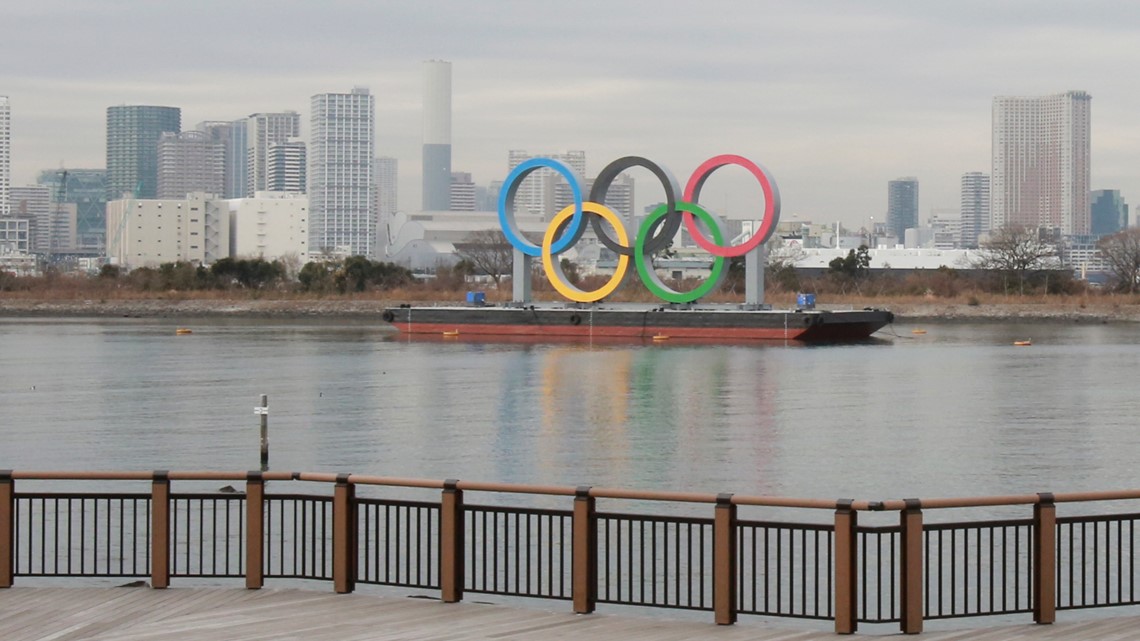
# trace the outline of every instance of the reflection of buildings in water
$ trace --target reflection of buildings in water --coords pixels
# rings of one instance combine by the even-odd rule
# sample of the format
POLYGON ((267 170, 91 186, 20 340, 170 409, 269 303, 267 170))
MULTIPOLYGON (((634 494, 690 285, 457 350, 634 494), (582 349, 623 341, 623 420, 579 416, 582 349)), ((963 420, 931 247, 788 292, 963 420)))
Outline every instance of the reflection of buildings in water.
POLYGON ((536 400, 530 392, 533 385, 536 354, 530 349, 522 349, 511 353, 503 368, 499 387, 501 391, 497 414, 498 418, 494 427, 495 441, 493 463, 496 467, 495 482, 528 482, 533 479, 527 466, 532 465, 538 454, 528 445, 534 441, 526 437, 524 432, 532 423, 536 410, 536 400))
POLYGON ((777 481, 779 474, 774 468, 777 457, 779 441, 779 432, 777 428, 775 399, 777 398, 779 378, 770 376, 769 365, 762 359, 753 359, 751 354, 744 354, 752 366, 745 376, 739 377, 747 383, 738 391, 743 399, 752 399, 755 423, 731 421, 730 425, 744 425, 750 429, 746 439, 752 445, 748 450, 753 458, 742 466, 735 468, 749 470, 751 485, 745 491, 761 494, 785 494, 793 488, 786 488, 777 481))
MULTIPOLYGON (((539 391, 542 416, 539 438, 541 451, 539 464, 544 469, 574 470, 579 474, 600 468, 618 471, 625 469, 629 456, 629 444, 624 430, 629 423, 628 386, 631 355, 629 350, 593 350, 587 347, 556 347, 543 355, 539 391)), ((599 482, 600 479, 579 477, 575 482, 599 482)))

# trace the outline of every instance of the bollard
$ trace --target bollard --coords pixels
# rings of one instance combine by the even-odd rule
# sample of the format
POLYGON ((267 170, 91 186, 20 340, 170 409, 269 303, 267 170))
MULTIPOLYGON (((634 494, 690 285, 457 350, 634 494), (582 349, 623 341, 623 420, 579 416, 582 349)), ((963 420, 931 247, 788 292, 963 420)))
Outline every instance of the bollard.
POLYGON ((254 407, 254 414, 260 416, 260 457, 261 471, 267 471, 269 462, 268 418, 269 409, 268 404, 267 395, 263 394, 260 397, 260 406, 254 407))

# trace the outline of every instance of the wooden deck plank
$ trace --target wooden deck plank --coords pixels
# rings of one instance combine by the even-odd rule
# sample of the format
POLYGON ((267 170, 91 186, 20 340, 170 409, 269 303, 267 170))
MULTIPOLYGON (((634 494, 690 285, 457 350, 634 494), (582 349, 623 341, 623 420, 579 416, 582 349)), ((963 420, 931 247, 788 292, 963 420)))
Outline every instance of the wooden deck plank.
MULTIPOLYGON (((460 638, 505 641, 528 639, 596 639, 600 641, 687 641, 693 639, 772 641, 817 641, 837 638, 825 622, 807 630, 767 619, 743 620, 735 626, 716 626, 710 622, 672 619, 666 611, 659 617, 598 614, 580 616, 558 608, 567 604, 557 603, 545 610, 473 603, 446 604, 433 600, 357 594, 345 595, 293 589, 247 590, 240 588, 26 588, 0 589, 0 639, 7 641, 169 641, 206 638, 219 641, 440 641, 460 638)), ((931 641, 1010 641, 1014 640, 1053 641, 1093 638, 1108 641, 1134 639, 1140 636, 1140 617, 1133 616, 1061 623, 1048 626, 1025 624, 990 627, 970 626, 984 619, 962 622, 959 630, 926 632, 918 638, 931 641)))

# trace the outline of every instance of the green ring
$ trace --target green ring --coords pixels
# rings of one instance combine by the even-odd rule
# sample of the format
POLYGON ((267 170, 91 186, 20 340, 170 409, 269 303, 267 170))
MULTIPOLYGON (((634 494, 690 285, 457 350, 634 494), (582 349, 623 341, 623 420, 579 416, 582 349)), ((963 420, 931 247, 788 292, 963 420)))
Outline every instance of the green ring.
MULTIPOLYGON (((650 269, 645 253, 643 239, 647 238, 653 225, 661 218, 670 213, 667 204, 662 204, 646 217, 639 229, 634 250, 635 263, 642 281, 649 291, 665 301, 676 303, 687 303, 695 301, 709 292, 718 284, 725 261, 724 257, 716 257, 709 276, 705 282, 690 292, 677 292, 663 283, 654 271, 650 269)), ((711 231, 716 244, 723 245, 723 236, 717 218, 695 203, 678 202, 675 207, 678 212, 685 211, 693 214, 703 222, 711 231)))

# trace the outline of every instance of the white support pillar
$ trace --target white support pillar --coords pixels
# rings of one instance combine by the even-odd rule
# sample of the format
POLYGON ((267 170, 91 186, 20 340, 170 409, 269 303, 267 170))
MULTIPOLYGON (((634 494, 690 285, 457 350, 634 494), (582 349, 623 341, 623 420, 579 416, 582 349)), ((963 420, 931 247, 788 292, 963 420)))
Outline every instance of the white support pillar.
POLYGON ((765 301, 764 275, 766 252, 766 246, 762 244, 755 249, 747 253, 745 257, 745 306, 752 309, 761 307, 765 301))
POLYGON ((532 257, 525 254, 516 248, 514 252, 513 269, 512 274, 513 302, 519 304, 526 304, 531 302, 531 265, 532 257))

